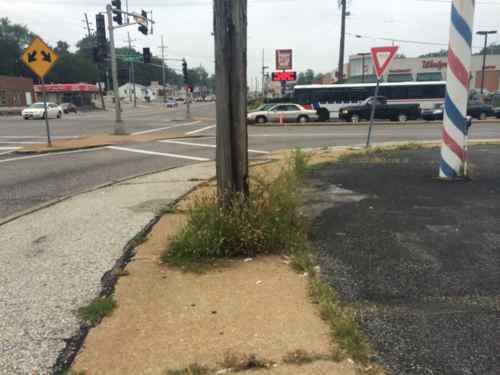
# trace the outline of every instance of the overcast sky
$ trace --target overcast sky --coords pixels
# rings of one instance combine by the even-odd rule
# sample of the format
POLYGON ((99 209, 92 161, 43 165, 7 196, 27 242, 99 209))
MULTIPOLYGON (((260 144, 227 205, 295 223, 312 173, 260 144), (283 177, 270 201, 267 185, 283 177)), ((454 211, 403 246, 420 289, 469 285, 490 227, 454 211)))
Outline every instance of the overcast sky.
MULTIPOLYGON (((249 0, 248 65, 250 84, 259 75, 262 63, 262 52, 264 48, 266 65, 273 66, 275 49, 290 48, 294 50, 294 68, 299 71, 311 68, 318 72, 332 72, 338 63, 340 15, 336 0, 249 0)), ((409 57, 446 47, 448 35, 451 2, 444 0, 350 0, 349 6, 350 15, 348 19, 346 47, 346 55, 369 51, 369 47, 386 45, 392 43, 379 38, 408 40, 416 42, 440 43, 444 46, 397 42, 402 52, 409 57), (363 38, 353 36, 362 34, 363 38)), ((186 57, 191 66, 202 64, 209 72, 213 72, 212 0, 128 0, 130 11, 153 10, 156 23, 154 35, 144 36, 134 26, 117 32, 117 46, 126 45, 127 31, 131 33, 136 48, 151 47, 154 53, 159 53, 160 36, 164 34, 169 56, 178 58, 186 57)), ((24 24, 52 44, 59 40, 65 40, 73 46, 85 33, 83 19, 86 11, 94 24, 96 12, 104 11, 107 0, 0 0, 0 17, 6 16, 14 22, 24 24)), ((500 0, 478 0, 476 10, 475 29, 500 29, 500 0)), ((480 46, 483 42, 477 36, 473 45, 480 46)), ((180 68, 180 63, 172 63, 174 68, 180 68)), ((497 34, 492 40, 498 42, 500 38, 497 34)), ((124 7, 127 0, 121 0, 124 7)))

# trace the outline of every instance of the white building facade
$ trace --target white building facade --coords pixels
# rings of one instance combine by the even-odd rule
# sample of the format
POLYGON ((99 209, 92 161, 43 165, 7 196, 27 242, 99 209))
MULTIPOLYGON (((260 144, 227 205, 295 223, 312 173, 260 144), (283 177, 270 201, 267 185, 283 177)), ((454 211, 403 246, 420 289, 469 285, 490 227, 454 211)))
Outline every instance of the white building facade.
MULTIPOLYGON (((389 69, 384 76, 384 82, 426 81, 433 81, 446 80, 447 67, 448 61, 448 57, 430 57, 428 58, 411 58, 397 59, 393 61, 389 69)), ((370 56, 351 55, 347 71, 348 81, 355 82, 362 82, 363 78, 366 82, 374 80, 374 71, 370 56)), ((484 85, 485 92, 495 92, 500 91, 500 55, 487 55, 484 85)), ((482 55, 474 55, 472 59, 471 86, 469 87, 477 89, 481 89, 483 57, 482 55)))

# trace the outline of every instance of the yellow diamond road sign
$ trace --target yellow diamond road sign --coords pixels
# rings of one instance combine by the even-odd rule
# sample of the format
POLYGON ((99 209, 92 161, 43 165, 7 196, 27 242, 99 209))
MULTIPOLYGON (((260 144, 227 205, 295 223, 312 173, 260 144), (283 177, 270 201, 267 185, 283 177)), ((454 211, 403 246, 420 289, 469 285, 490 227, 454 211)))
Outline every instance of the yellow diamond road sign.
POLYGON ((35 37, 30 44, 26 49, 21 56, 21 60, 36 74, 42 79, 51 69, 55 63, 59 59, 59 55, 48 46, 41 38, 35 37))

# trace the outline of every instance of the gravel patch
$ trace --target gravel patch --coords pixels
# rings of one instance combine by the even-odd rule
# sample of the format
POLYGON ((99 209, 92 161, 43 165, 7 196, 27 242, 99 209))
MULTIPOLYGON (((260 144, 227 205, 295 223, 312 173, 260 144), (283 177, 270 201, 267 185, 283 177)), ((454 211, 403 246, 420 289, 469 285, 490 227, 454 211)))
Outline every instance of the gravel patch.
POLYGON ((80 323, 75 314, 78 308, 85 305, 98 296, 102 288, 101 279, 120 257, 127 242, 154 218, 157 211, 200 183, 188 180, 193 178, 206 179, 213 177, 215 171, 212 163, 185 167, 136 179, 107 188, 84 194, 24 217, 0 227, 0 374, 50 374, 58 355, 66 347, 66 342, 79 331, 80 323))

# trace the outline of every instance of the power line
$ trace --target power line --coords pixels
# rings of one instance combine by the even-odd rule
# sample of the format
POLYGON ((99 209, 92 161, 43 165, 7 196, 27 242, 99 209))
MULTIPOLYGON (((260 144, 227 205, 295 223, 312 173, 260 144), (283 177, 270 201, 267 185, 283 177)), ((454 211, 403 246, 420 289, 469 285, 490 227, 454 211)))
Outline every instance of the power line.
MULTIPOLYGON (((408 40, 395 38, 385 37, 378 37, 360 34, 348 33, 345 34, 356 38, 362 38, 374 40, 378 40, 394 42, 409 44, 422 45, 433 46, 448 47, 448 43, 434 42, 421 41, 413 40, 408 40)), ((481 46, 473 46, 473 48, 480 49, 484 48, 481 46)))

